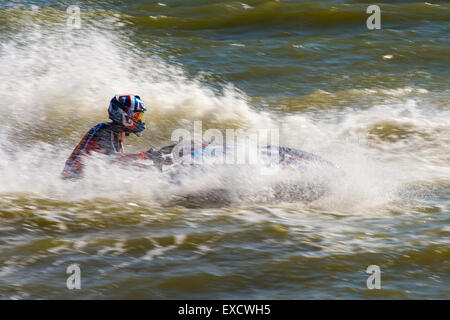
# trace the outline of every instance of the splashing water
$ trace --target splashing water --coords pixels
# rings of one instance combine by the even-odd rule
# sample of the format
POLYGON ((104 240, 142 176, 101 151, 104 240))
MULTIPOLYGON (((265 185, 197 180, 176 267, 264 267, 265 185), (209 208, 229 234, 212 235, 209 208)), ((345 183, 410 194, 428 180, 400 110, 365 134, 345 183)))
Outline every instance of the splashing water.
MULTIPOLYGON (((384 297, 429 297, 424 287, 435 287, 433 297, 448 297, 448 225, 450 178, 450 112, 448 108, 448 89, 410 86, 337 88, 334 84, 293 97, 285 97, 281 91, 268 103, 250 95, 264 74, 258 64, 254 79, 244 72, 234 72, 250 82, 247 88, 205 74, 212 66, 205 63, 203 74, 190 74, 190 66, 183 65, 161 49, 166 35, 140 34, 145 29, 131 11, 84 10, 83 27, 78 30, 69 30, 58 6, 43 6, 34 14, 12 6, 0 12, 4 30, 0 31, 0 109, 4 116, 0 129, 0 247, 4 261, 0 262, 0 296, 10 298, 41 297, 41 292, 54 292, 45 297, 59 297, 62 285, 55 280, 68 262, 75 261, 88 270, 85 289, 80 297, 138 298, 211 298, 211 288, 217 288, 216 298, 243 297, 271 298, 380 297, 359 287, 362 277, 357 273, 369 263, 379 264, 391 274, 384 297), (107 105, 113 94, 126 92, 139 94, 149 110, 144 117, 148 128, 142 137, 126 137, 125 151, 134 152, 168 144, 173 130, 180 128, 190 129, 194 120, 202 120, 203 129, 280 129, 280 144, 320 155, 340 167, 338 175, 334 169, 305 172, 286 171, 276 175, 260 176, 257 168, 227 167, 189 178, 180 186, 171 184, 163 172, 116 165, 101 156, 91 158, 86 167, 86 178, 75 182, 62 181, 59 176, 66 159, 86 131, 99 122, 107 121, 107 105), (273 186, 282 182, 307 183, 320 177, 327 178, 327 194, 312 202, 275 200, 273 186), (216 208, 190 209, 173 202, 179 195, 200 190, 228 190, 235 201, 216 208)), ((228 32, 211 40, 207 30, 202 41, 212 41, 205 45, 187 30, 194 45, 207 47, 206 57, 226 51, 231 60, 256 46, 245 60, 270 64, 269 49, 262 50, 250 35, 245 46, 231 45, 238 42, 228 32)), ((322 44, 304 43, 300 46, 279 47, 288 58, 298 50, 309 60, 308 49, 319 55, 322 44)), ((242 7, 255 16, 267 6, 254 3, 242 7)), ((174 40, 176 49, 183 48, 182 34, 174 40)), ((285 87, 291 91, 290 80, 283 80, 285 87)), ((171 10, 166 5, 152 10, 171 10)), ((291 192, 288 186, 280 192, 291 192)), ((314 65, 314 59, 304 62, 314 65)))

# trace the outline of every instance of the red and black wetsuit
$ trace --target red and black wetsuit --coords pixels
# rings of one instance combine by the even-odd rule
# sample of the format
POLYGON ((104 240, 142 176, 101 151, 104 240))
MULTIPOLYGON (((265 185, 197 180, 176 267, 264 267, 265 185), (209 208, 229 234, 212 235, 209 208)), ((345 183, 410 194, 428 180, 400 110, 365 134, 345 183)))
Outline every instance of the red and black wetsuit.
POLYGON ((62 179, 81 177, 83 166, 83 160, 85 157, 93 152, 97 152, 108 155, 111 155, 119 153, 123 153, 123 126, 120 124, 112 122, 101 123, 90 129, 84 136, 65 163, 65 167, 62 173, 62 179))

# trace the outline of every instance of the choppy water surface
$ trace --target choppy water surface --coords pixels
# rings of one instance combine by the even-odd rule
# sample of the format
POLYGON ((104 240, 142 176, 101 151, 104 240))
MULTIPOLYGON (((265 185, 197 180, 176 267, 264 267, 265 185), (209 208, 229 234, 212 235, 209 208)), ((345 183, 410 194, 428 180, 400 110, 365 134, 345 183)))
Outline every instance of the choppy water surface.
POLYGON ((295 299, 328 298, 450 298, 450 188, 449 27, 450 5, 444 1, 432 2, 397 1, 381 4, 382 29, 370 31, 366 29, 367 1, 197 1, 187 5, 186 1, 77 1, 81 9, 82 28, 71 30, 66 27, 68 1, 3 1, 0 5, 0 107, 3 115, 0 134, 0 298, 20 298, 146 298, 237 298, 295 299), (68 183, 58 179, 64 162, 84 133, 95 124, 106 120, 106 109, 109 99, 118 92, 133 92, 141 96, 150 110, 144 118, 150 127, 141 138, 128 137, 127 151, 140 151, 167 143, 174 128, 191 128, 193 120, 202 120, 205 128, 280 128, 281 144, 316 153, 336 163, 344 173, 331 178, 329 195, 309 203, 274 201, 270 185, 276 177, 261 177, 240 167, 199 177, 183 187, 194 191, 228 187, 240 200, 219 208, 190 208, 170 203, 180 190, 157 172, 104 165, 104 161, 93 159, 85 180, 68 183), (66 268, 74 262, 81 266, 82 290, 66 289, 66 268), (381 290, 367 290, 367 266, 378 265, 382 271, 381 290))

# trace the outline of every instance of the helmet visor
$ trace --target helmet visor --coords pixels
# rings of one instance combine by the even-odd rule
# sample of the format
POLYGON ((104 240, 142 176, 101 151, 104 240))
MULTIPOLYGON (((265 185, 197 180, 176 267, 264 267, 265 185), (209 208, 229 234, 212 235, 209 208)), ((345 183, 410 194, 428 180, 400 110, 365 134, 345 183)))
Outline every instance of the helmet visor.
POLYGON ((133 116, 133 120, 136 122, 140 121, 142 118, 144 113, 135 113, 133 116))

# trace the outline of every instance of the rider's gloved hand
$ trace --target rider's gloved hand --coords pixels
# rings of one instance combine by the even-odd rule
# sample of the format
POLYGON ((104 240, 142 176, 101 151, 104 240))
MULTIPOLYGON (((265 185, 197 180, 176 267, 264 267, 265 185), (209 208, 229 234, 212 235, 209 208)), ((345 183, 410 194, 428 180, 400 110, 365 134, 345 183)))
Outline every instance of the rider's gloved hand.
POLYGON ((161 154, 159 151, 155 150, 152 148, 149 149, 149 150, 145 152, 141 152, 141 155, 142 159, 147 160, 147 159, 152 160, 155 162, 159 162, 163 161, 163 159, 161 154))
POLYGON ((162 165, 170 165, 173 163, 171 158, 169 157, 163 157, 163 153, 161 151, 150 148, 149 150, 145 152, 141 152, 141 155, 142 159, 147 160, 152 160, 155 164, 162 165))
POLYGON ((147 152, 147 153, 151 159, 161 159, 162 157, 162 153, 157 150, 152 149, 154 148, 150 148, 147 152))

